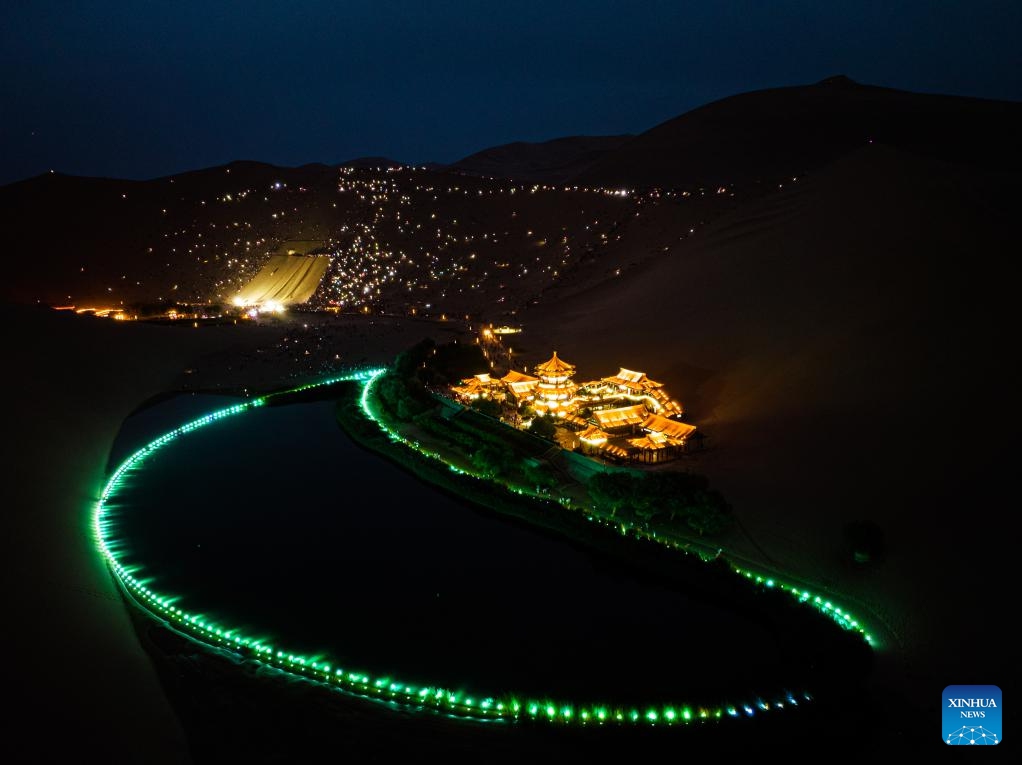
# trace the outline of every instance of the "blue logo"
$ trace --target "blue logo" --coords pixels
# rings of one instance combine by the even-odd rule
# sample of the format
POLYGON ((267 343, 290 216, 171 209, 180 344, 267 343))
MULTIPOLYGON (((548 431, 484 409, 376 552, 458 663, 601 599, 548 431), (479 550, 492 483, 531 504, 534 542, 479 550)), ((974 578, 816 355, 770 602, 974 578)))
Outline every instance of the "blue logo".
POLYGON ((944 689, 942 699, 942 738, 947 745, 996 745, 1002 741, 1002 694, 999 687, 991 685, 952 685, 944 689))

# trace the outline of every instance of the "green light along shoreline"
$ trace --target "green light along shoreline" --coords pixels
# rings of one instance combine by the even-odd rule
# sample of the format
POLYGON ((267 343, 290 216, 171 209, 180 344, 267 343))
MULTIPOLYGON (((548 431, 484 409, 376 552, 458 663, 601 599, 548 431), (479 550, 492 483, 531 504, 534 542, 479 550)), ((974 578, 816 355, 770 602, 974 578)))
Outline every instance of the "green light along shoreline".
MULTIPOLYGON (((540 721, 560 725, 642 725, 669 726, 724 719, 751 717, 758 713, 799 705, 812 699, 810 692, 786 692, 768 700, 756 695, 741 703, 713 706, 679 703, 629 706, 517 696, 510 692, 481 697, 434 686, 410 685, 388 675, 369 675, 361 669, 338 667, 327 659, 297 654, 196 613, 190 613, 175 605, 178 598, 159 593, 148 585, 151 580, 139 577, 140 567, 127 566, 117 557, 118 541, 111 536, 109 510, 128 473, 140 471, 148 457, 183 436, 217 422, 265 405, 270 397, 350 381, 362 382, 361 410, 394 442, 447 465, 450 470, 482 481, 489 479, 446 463, 441 456, 404 437, 390 427, 372 410, 370 393, 375 382, 387 370, 380 368, 349 373, 220 409, 181 426, 153 440, 126 459, 111 475, 94 507, 92 522, 96 545, 128 597, 150 615, 204 646, 229 651, 292 675, 315 681, 358 697, 441 714, 465 720, 501 722, 540 721)), ((872 647, 874 640, 853 616, 826 599, 764 575, 732 566, 733 571, 765 588, 779 589, 832 618, 842 628, 859 632, 872 647)), ((679 545, 635 529, 585 513, 586 520, 690 554, 679 545)), ((576 511, 566 500, 554 500, 513 486, 509 491, 557 503, 576 511)))

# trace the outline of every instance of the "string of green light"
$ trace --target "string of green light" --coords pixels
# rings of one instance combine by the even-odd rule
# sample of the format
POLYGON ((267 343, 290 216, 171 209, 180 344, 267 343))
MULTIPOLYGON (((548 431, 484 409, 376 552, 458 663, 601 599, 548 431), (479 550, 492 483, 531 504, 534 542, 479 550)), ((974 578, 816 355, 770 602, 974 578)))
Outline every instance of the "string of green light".
MULTIPOLYGON (((340 668, 321 658, 298 654, 174 605, 178 599, 160 593, 148 585, 151 581, 138 577, 139 569, 124 564, 117 555, 118 541, 111 536, 110 506, 128 474, 141 468, 147 458, 179 438, 218 421, 267 404, 266 396, 216 411, 185 424, 157 438, 128 457, 111 475, 93 509, 93 528, 97 546, 117 580, 138 605, 190 637, 208 646, 225 648, 288 673, 311 679, 360 697, 443 713, 457 718, 507 722, 539 720, 560 724, 619 724, 670 725, 725 718, 738 718, 811 700, 809 692, 786 692, 772 701, 757 697, 742 703, 708 707, 681 703, 626 707, 519 697, 511 693, 477 698, 462 692, 439 687, 409 685, 388 676, 372 676, 363 671, 340 668)), ((373 412, 370 403, 372 385, 385 370, 375 368, 292 388, 288 394, 345 381, 357 381, 364 384, 360 401, 363 412, 393 440, 430 458, 442 460, 441 456, 423 448, 392 430, 373 412)), ((750 572, 735 570, 766 587, 779 587, 823 611, 847 629, 856 629, 872 642, 852 616, 819 597, 750 572)), ((450 470, 482 480, 487 479, 449 464, 450 470)), ((617 528, 604 520, 587 514, 588 520, 617 528)), ((621 528, 621 533, 635 533, 636 529, 621 528)), ((520 494, 529 494, 524 489, 510 488, 520 494)))

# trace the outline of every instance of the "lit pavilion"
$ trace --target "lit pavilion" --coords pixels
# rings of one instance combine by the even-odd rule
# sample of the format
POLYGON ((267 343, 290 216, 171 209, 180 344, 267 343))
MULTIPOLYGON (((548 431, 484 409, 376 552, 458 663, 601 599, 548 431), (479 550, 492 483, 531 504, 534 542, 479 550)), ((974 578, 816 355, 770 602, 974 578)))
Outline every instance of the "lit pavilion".
POLYGON ((463 399, 474 400, 481 398, 489 398, 497 386, 497 382, 493 380, 488 373, 482 373, 463 381, 460 386, 455 386, 451 389, 463 399))
POLYGON ((519 403, 528 402, 532 402, 535 397, 535 391, 540 379, 515 370, 510 370, 504 377, 500 378, 506 387, 510 395, 519 403))
POLYGON ((537 412, 561 417, 565 417, 572 410, 576 391, 578 387, 571 379, 575 371, 575 366, 559 358, 554 350, 551 359, 534 367, 533 371, 539 379, 535 389, 535 398, 533 405, 537 412))
POLYGON ((642 423, 643 436, 626 440, 631 448, 627 450, 631 459, 649 463, 656 463, 672 459, 689 449, 689 440, 698 429, 693 425, 653 414, 642 423))
POLYGON ((639 398, 644 398, 650 401, 651 409, 656 413, 666 417, 682 414, 682 407, 678 402, 671 399, 665 392, 663 383, 652 380, 643 372, 620 368, 616 376, 602 378, 601 382, 609 386, 623 396, 639 398))

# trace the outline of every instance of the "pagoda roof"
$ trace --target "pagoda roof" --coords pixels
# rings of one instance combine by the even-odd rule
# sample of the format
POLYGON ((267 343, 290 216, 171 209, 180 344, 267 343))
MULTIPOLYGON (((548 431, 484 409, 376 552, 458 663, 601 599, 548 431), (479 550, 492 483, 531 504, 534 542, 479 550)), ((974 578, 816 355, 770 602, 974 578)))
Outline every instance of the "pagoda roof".
POLYGON ((457 393, 463 395, 473 395, 485 393, 489 390, 488 380, 484 381, 479 378, 482 376, 476 376, 463 381, 463 384, 459 386, 452 386, 452 390, 457 393))
POLYGON ((596 426, 590 426, 589 428, 578 434, 578 436, 581 440, 590 441, 605 441, 609 438, 608 434, 596 426))
POLYGON ((575 371, 575 366, 559 358, 555 350, 550 360, 534 367, 534 371, 541 374, 551 375, 570 374, 575 371))
POLYGON ((589 421, 585 418, 580 416, 576 413, 571 413, 565 417, 566 422, 578 426, 584 430, 590 426, 589 421))
POLYGON ((629 451, 618 444, 613 442, 608 442, 603 447, 604 452, 613 456, 623 458, 627 458, 629 455, 629 451))
POLYGON ((645 436, 640 438, 628 439, 628 443, 635 448, 646 450, 657 450, 671 446, 679 445, 683 442, 678 439, 671 438, 658 433, 649 433, 645 436))
POLYGON ((668 417, 675 415, 680 415, 684 412, 681 404, 675 400, 663 398, 665 399, 654 396, 654 398, 661 406, 660 412, 661 416, 668 417))
POLYGON ((663 387, 662 383, 652 380, 643 372, 635 371, 624 368, 620 368, 616 376, 602 378, 603 381, 611 383, 634 390, 642 390, 663 387))
POLYGON ((688 437, 696 430, 696 426, 654 414, 648 416, 642 424, 642 428, 652 434, 659 434, 674 439, 682 440, 688 437))
POLYGON ((622 427, 643 423, 646 419, 648 414, 644 405, 637 404, 630 406, 594 411, 593 415, 596 419, 602 429, 622 427))
POLYGON ((508 383, 507 386, 517 397, 532 392, 536 387, 538 381, 532 380, 534 381, 527 381, 508 383))
POLYGON ((511 369, 504 377, 500 378, 502 382, 509 384, 518 383, 523 383, 538 382, 538 378, 511 369))

